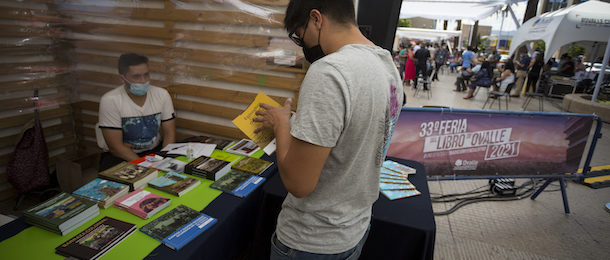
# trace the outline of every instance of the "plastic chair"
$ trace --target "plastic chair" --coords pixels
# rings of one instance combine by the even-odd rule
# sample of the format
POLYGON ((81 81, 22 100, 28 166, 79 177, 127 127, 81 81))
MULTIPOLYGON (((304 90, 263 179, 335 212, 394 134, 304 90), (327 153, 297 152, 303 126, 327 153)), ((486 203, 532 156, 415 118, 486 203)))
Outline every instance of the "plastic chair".
POLYGON ((512 89, 515 85, 515 83, 513 82, 507 86, 505 91, 490 91, 488 92, 488 96, 482 108, 483 109, 485 109, 485 107, 490 99, 492 99, 492 100, 489 106, 490 110, 496 98, 498 101, 498 110, 501 110, 501 102, 504 97, 506 104, 506 110, 508 110, 508 104, 510 100, 510 93, 512 89))

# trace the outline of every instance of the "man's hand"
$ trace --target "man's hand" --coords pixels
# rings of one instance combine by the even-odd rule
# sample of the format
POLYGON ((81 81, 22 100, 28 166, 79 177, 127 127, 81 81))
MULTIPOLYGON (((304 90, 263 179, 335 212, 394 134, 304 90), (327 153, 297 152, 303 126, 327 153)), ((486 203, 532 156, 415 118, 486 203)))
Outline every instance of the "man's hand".
POLYGON ((264 109, 259 110, 255 113, 258 117, 253 118, 253 122, 261 122, 262 126, 256 129, 254 132, 257 133, 265 129, 270 129, 275 132, 277 126, 288 122, 290 118, 291 113, 290 109, 291 109, 292 98, 288 98, 282 107, 274 107, 270 105, 263 103, 260 104, 260 107, 264 109))

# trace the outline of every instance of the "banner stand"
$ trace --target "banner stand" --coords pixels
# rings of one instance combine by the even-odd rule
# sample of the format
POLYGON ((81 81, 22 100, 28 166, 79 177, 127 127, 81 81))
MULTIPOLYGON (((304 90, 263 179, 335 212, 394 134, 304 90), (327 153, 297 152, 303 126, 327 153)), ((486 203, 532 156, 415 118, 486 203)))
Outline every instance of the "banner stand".
MULTIPOLYGON (((448 113, 487 114, 490 116, 495 115, 520 115, 560 117, 576 117, 591 118, 597 124, 588 150, 586 156, 584 164, 582 168, 582 174, 577 171, 572 173, 568 172, 564 174, 540 174, 518 175, 506 174, 477 176, 469 175, 454 175, 436 176, 428 176, 428 181, 441 180, 456 180, 479 179, 516 178, 531 178, 546 179, 544 183, 529 197, 534 201, 548 186, 552 182, 558 180, 561 190, 565 213, 569 215, 570 211, 566 190, 565 178, 575 179, 582 184, 585 178, 592 177, 599 174, 593 172, 592 174, 590 165, 594 151, 596 147, 597 141, 601 136, 602 121, 600 117, 594 114, 553 113, 546 112, 512 111, 490 111, 444 108, 403 108, 403 112, 432 112, 441 115, 448 113)), ((415 121, 416 126, 420 122, 413 119, 413 114, 411 114, 408 121, 415 121)), ((408 130, 413 133, 413 129, 409 128, 402 131, 408 130)), ((402 157, 396 154, 391 154, 391 156, 402 157)), ((401 151, 394 151, 398 153, 401 151)), ((583 151, 583 155, 586 153, 583 151)))

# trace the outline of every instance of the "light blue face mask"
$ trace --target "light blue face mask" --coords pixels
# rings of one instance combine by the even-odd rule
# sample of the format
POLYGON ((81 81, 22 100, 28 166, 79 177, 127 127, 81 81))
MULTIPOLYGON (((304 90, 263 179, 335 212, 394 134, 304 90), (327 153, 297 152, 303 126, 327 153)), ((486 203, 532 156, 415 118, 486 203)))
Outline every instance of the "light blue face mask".
POLYGON ((150 81, 148 81, 145 83, 131 83, 125 79, 130 85, 129 87, 129 91, 133 94, 138 96, 142 96, 146 94, 150 86, 150 81))

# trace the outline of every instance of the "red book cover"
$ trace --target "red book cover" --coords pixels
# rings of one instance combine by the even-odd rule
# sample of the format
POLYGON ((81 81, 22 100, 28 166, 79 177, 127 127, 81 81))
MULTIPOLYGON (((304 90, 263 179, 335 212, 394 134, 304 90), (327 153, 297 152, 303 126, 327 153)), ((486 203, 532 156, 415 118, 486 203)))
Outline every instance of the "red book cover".
POLYGON ((114 201, 114 206, 118 208, 124 209, 131 213, 140 217, 146 219, 151 216, 160 211, 169 205, 171 201, 170 199, 141 189, 137 189, 131 193, 114 201))

